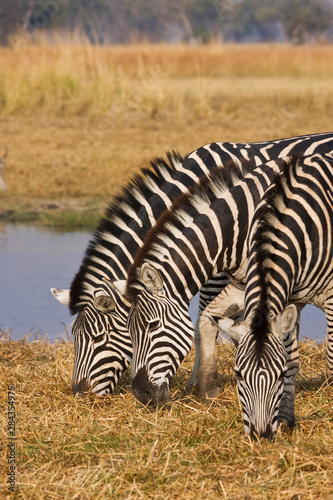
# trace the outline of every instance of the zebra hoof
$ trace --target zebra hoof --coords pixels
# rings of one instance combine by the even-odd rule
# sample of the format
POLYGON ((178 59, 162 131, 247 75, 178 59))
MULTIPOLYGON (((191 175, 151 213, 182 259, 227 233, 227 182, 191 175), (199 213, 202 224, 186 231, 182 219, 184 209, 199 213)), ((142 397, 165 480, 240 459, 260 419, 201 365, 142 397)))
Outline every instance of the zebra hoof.
POLYGON ((185 388, 184 393, 185 394, 191 394, 196 395, 198 394, 200 389, 199 388, 199 384, 192 384, 188 383, 185 388))
POLYGON ((197 376, 193 376, 193 374, 188 381, 186 385, 186 388, 187 390, 191 390, 193 388, 198 388, 200 387, 200 383, 197 376))
POLYGON ((213 399, 217 397, 218 395, 222 393, 222 389, 218 387, 214 386, 203 391, 200 391, 200 396, 202 400, 213 399))
POLYGON ((293 430, 295 426, 295 418, 290 418, 288 419, 284 417, 278 417, 278 421, 277 419, 278 424, 277 426, 283 433, 290 434, 293 430))

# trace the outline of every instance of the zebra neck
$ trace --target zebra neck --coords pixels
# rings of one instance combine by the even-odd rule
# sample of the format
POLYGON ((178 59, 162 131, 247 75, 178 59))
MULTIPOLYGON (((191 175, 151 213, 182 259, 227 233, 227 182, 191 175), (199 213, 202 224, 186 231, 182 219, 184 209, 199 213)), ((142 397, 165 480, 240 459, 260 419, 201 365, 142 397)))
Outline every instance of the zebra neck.
POLYGON ((233 196, 228 194, 225 199, 218 200, 199 214, 190 224, 179 229, 172 228, 172 240, 170 230, 169 234, 159 235, 159 241, 149 253, 147 261, 157 268, 171 295, 180 297, 185 301, 189 302, 200 289, 207 280, 212 278, 216 273, 222 270, 229 270, 236 275, 240 265, 246 259, 246 249, 245 242, 248 228, 249 208, 246 202, 242 205, 242 210, 235 210, 233 196))
POLYGON ((266 311, 267 315, 272 316, 276 316, 284 311, 291 296, 296 283, 296 277, 290 267, 290 260, 288 261, 283 258, 270 258, 265 255, 265 259, 253 266, 253 258, 250 258, 248 267, 252 272, 248 273, 245 296, 244 319, 253 315, 255 311, 262 313, 266 311))
POLYGON ((130 300, 135 300, 136 290, 140 287, 139 270, 144 262, 149 262, 159 270, 163 280, 167 282, 173 290, 189 301, 198 291, 206 281, 214 276, 217 272, 225 270, 237 277, 240 272, 244 278, 244 263, 246 259, 246 240, 254 209, 275 173, 279 168, 275 162, 274 166, 266 165, 256 169, 253 173, 247 173, 246 177, 234 180, 234 185, 219 191, 215 190, 214 200, 209 199, 204 195, 191 198, 184 206, 180 207, 166 219, 162 223, 146 241, 128 274, 128 284, 126 294, 130 300))

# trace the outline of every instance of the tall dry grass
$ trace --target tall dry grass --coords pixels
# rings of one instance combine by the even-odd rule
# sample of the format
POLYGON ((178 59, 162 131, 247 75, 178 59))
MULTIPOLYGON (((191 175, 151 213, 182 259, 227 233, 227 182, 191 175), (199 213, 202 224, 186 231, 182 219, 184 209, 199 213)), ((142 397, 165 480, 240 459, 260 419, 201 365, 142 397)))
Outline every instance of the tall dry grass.
POLYGON ((0 153, 8 145, 7 172, 8 193, 0 196, 0 212, 10 214, 36 212, 51 199, 61 200, 63 206, 71 209, 72 200, 86 204, 104 204, 139 167, 146 166, 152 157, 163 155, 166 150, 175 149, 185 154, 211 141, 256 141, 333 130, 333 46, 258 45, 254 46, 210 45, 193 47, 189 46, 142 45, 106 47, 60 42, 49 47, 44 40, 37 45, 17 44, 0 49, 0 153))
POLYGON ((59 43, 51 47, 47 45, 0 48, 0 112, 5 115, 39 113, 48 113, 63 116, 88 114, 94 116, 112 110, 120 114, 130 111, 139 112, 153 116, 190 113, 191 117, 209 113, 224 112, 227 100, 231 100, 230 106, 237 107, 245 96, 249 99, 278 98, 282 105, 289 96, 296 104, 299 99, 320 99, 326 107, 332 86, 333 70, 333 51, 331 46, 297 47, 280 45, 246 46, 212 45, 192 47, 182 45, 178 46, 150 45, 103 47, 86 44, 78 46, 59 43))
POLYGON ((224 391, 216 400, 206 404, 201 403, 197 396, 184 394, 184 388, 192 367, 193 352, 182 365, 172 388, 172 402, 156 410, 143 406, 133 398, 129 376, 123 378, 116 395, 105 398, 90 397, 73 400, 71 393, 71 378, 73 358, 73 346, 70 342, 53 344, 40 340, 29 342, 11 341, 4 336, 0 342, 0 378, 1 390, 0 435, 2 452, 0 458, 0 498, 9 498, 6 481, 8 467, 7 436, 7 385, 15 386, 16 406, 16 499, 158 499, 164 500, 183 499, 288 500, 333 499, 333 412, 332 403, 333 389, 326 377, 324 361, 325 346, 309 340, 300 342, 301 367, 297 385, 296 404, 297 427, 292 435, 278 434, 274 442, 252 442, 244 436, 233 371, 234 355, 232 346, 223 343, 218 350, 220 383, 224 391))

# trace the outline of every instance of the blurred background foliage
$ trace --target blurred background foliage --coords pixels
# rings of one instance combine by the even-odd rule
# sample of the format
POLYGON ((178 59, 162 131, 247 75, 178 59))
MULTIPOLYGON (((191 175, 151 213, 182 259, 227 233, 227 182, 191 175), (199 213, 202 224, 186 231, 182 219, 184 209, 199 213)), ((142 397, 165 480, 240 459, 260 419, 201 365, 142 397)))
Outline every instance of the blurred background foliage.
POLYGON ((328 43, 333 42, 333 0, 245 0, 83 0, 0 0, 0 43, 4 45, 12 44, 16 36, 36 37, 40 31, 47 32, 51 42, 54 32, 60 33, 63 38, 84 35, 93 43, 105 44, 125 44, 137 42, 196 43, 207 43, 211 41, 220 41, 236 43, 289 42, 297 44, 317 42, 328 43))

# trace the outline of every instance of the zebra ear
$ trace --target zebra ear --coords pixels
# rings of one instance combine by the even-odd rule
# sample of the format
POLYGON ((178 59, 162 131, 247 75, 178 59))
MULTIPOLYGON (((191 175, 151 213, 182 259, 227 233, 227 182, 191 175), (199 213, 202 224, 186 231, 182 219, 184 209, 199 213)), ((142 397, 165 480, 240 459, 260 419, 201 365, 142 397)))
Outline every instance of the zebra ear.
POLYGON ((239 342, 245 334, 248 329, 247 325, 245 321, 238 321, 228 318, 221 318, 216 321, 210 318, 213 323, 224 333, 230 337, 233 341, 239 342))
POLYGON ((67 306, 69 305, 70 299, 70 290, 64 290, 55 288, 51 288, 50 290, 54 297, 61 303, 67 306))
POLYGON ((284 310, 281 314, 279 320, 278 318, 280 328, 279 329, 281 333, 282 337, 283 337, 292 330, 295 326, 298 318, 298 314, 296 306, 293 304, 289 304, 284 310))
POLYGON ((153 293, 157 293, 161 291, 163 287, 163 281, 158 271, 155 267, 148 263, 144 263, 140 269, 140 273, 141 279, 147 289, 153 293))
POLYGON ((114 310, 116 306, 114 301, 110 296, 106 295, 98 295, 94 300, 94 305, 97 310, 103 313, 110 312, 114 310))
POLYGON ((125 294, 126 286, 126 280, 120 280, 112 282, 110 281, 104 280, 109 284, 111 288, 117 292, 122 296, 125 294))

